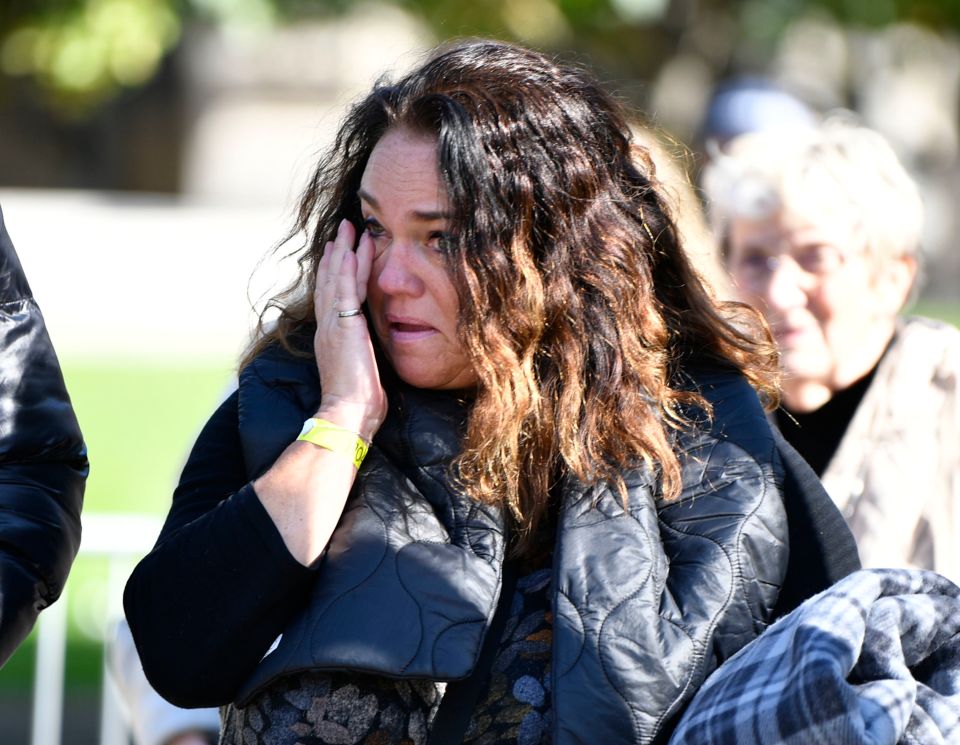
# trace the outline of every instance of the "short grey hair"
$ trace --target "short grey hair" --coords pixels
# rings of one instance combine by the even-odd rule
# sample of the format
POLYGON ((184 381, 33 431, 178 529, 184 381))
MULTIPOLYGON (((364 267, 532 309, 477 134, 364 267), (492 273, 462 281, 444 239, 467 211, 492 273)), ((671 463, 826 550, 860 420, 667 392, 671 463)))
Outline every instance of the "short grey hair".
POLYGON ((832 212, 849 211, 864 231, 876 266, 904 256, 918 257, 923 223, 923 206, 917 186, 900 162, 891 146, 879 133, 853 122, 849 116, 828 118, 817 126, 798 131, 749 133, 733 139, 723 152, 717 151, 705 170, 702 181, 711 228, 724 248, 732 219, 762 220, 783 208, 832 212))

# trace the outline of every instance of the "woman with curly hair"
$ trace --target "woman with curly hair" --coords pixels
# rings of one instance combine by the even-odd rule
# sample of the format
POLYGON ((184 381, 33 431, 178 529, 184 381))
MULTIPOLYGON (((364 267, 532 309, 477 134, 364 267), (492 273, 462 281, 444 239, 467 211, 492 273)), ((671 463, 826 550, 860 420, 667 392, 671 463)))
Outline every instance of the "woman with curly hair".
POLYGON ((295 232, 306 237, 297 283, 272 301, 280 320, 262 331, 241 364, 239 388, 214 414, 191 453, 158 544, 134 571, 125 594, 126 611, 149 679, 169 700, 185 706, 222 705, 224 743, 662 742, 700 683, 718 664, 760 633, 776 614, 852 568, 839 530, 839 560, 811 533, 803 572, 792 573, 783 486, 793 479, 760 405, 777 401, 777 358, 761 320, 744 306, 717 306, 687 259, 647 152, 632 144, 624 111, 589 75, 532 51, 499 42, 474 41, 441 48, 397 83, 380 82, 350 112, 303 195, 295 232))

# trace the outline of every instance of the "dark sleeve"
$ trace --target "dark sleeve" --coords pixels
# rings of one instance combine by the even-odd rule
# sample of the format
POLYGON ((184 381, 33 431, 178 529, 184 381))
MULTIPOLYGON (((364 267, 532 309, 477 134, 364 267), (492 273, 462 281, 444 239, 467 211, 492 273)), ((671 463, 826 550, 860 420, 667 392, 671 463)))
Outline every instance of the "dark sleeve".
POLYGON ((788 521, 790 551, 787 572, 774 614, 776 618, 789 612, 805 600, 830 586, 840 579, 861 568, 860 560, 854 539, 841 513, 827 493, 813 470, 773 426, 774 437, 785 469, 784 498, 788 521))
POLYGON ((218 706, 232 701, 235 693, 306 598, 313 573, 292 558, 274 524, 247 481, 238 429, 238 400, 236 392, 221 405, 203 429, 189 457, 174 494, 172 506, 155 548, 136 566, 125 588, 124 608, 148 680, 160 694, 173 703, 185 707, 218 706))
POLYGON ((80 514, 88 467, 86 449, 41 312, 34 300, 0 213, 0 666, 6 661, 32 628, 39 611, 58 599, 80 545, 80 514))

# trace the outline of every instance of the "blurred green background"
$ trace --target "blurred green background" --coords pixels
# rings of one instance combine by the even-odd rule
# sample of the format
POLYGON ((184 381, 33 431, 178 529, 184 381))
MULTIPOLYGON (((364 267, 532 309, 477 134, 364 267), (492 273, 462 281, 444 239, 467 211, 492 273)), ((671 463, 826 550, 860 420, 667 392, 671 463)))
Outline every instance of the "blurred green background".
MULTIPOLYGON (((189 448, 203 423, 232 384, 236 354, 246 339, 251 306, 263 301, 264 288, 247 284, 259 258, 283 235, 296 194, 347 102, 385 68, 401 67, 437 41, 474 34, 516 40, 587 64, 678 151, 693 183, 702 162, 700 127, 712 88, 730 78, 763 75, 818 109, 849 108, 890 139, 921 185, 928 212, 928 282, 915 311, 960 323, 960 256, 956 249, 960 187, 958 116, 960 92, 960 0, 397 0, 389 3, 342 0, 4 0, 0 5, 0 203, 53 337, 88 445, 92 464, 84 514, 131 513, 162 517, 189 448)), ((80 557, 68 583, 67 723, 64 743, 94 744, 101 669, 100 635, 118 608, 106 591, 107 565, 100 557, 80 557)), ((0 743, 25 744, 36 635, 0 671, 0 743)), ((274 286, 283 272, 267 266, 265 286, 274 286)))
MULTIPOLYGON (((193 440, 230 385, 232 360, 218 364, 138 367, 112 364, 75 363, 63 358, 61 367, 86 440, 92 464, 83 513, 138 512, 162 516, 169 506, 172 490, 193 440)), ((107 562, 99 557, 81 557, 74 566, 68 584, 70 619, 66 677, 69 685, 97 692, 101 674, 100 625, 111 610, 105 591, 107 562)), ((0 697, 29 689, 35 655, 35 632, 0 671, 0 697)))

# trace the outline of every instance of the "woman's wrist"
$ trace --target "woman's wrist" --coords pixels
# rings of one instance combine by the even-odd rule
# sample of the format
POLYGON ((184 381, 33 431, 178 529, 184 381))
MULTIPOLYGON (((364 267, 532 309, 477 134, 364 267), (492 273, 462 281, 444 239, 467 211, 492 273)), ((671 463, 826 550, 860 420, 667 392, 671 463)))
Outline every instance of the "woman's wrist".
POLYGON ((355 468, 359 469, 368 451, 370 442, 352 430, 341 427, 323 418, 311 418, 306 420, 297 441, 306 441, 343 456, 349 457, 355 468))
POLYGON ((382 421, 382 417, 377 414, 370 412, 367 406, 350 402, 322 402, 317 411, 313 414, 313 418, 324 420, 356 434, 368 443, 372 440, 382 421))

